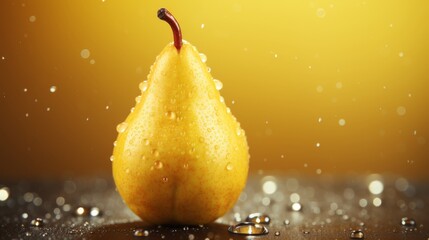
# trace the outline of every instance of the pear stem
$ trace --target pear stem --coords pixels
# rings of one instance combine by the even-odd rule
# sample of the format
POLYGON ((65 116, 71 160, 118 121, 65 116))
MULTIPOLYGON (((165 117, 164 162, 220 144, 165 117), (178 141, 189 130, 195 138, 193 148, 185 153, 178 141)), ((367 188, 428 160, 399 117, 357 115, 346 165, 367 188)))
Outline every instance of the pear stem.
POLYGON ((182 45, 182 35, 180 27, 178 22, 174 17, 167 9, 163 8, 162 8, 160 9, 159 9, 157 14, 158 18, 165 21, 169 24, 172 29, 174 38, 174 45, 179 52, 182 45))

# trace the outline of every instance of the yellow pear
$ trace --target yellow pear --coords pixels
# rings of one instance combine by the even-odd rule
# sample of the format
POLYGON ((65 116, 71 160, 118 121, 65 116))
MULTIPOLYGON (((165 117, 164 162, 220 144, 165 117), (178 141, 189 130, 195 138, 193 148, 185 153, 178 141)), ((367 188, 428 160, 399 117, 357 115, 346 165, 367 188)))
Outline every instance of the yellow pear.
POLYGON ((139 85, 143 93, 136 98, 136 106, 124 122, 117 126, 118 135, 113 154, 113 175, 118 191, 130 209, 144 221, 153 224, 204 224, 213 221, 227 212, 235 203, 246 183, 249 163, 248 147, 245 135, 239 124, 226 106, 218 90, 222 84, 212 77, 204 61, 195 47, 182 39, 179 25, 172 15, 165 9, 160 9, 157 16, 171 25, 174 35, 174 42, 166 46, 156 59, 146 80, 139 85))

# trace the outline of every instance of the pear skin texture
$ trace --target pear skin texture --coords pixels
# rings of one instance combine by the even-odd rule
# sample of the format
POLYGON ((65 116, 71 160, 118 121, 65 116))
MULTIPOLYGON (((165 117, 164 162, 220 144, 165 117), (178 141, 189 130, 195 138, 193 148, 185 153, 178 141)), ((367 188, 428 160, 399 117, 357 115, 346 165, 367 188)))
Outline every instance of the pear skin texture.
POLYGON ((145 222, 152 224, 204 224, 214 221, 232 208, 244 187, 247 179, 249 164, 248 146, 245 134, 240 125, 223 102, 210 73, 195 47, 185 41, 179 52, 172 44, 167 45, 157 58, 148 77, 147 90, 142 92, 141 99, 122 125, 114 150, 113 175, 118 191, 130 209, 145 222))

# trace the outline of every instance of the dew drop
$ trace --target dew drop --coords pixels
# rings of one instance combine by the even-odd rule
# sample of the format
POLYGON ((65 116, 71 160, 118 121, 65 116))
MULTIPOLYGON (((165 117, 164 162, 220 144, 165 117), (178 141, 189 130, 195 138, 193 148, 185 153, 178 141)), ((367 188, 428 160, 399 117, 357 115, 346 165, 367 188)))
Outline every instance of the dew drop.
POLYGON ((237 128, 237 131, 236 132, 239 137, 241 134, 241 128, 237 128))
POLYGON ((155 161, 154 164, 155 168, 158 169, 162 169, 163 167, 163 163, 160 161, 155 161))
POLYGON ((51 94, 52 93, 56 92, 57 88, 56 86, 51 86, 50 89, 51 94))
POLYGON ((141 99, 141 96, 137 96, 135 99, 136 104, 137 103, 140 103, 141 99))
POLYGON ((207 56, 203 53, 200 53, 199 55, 201 59, 201 60, 204 64, 207 60, 207 56))
POLYGON ((284 222, 285 225, 289 225, 290 224, 290 220, 286 219, 284 222))
POLYGON ((214 81, 216 89, 219 90, 221 90, 223 88, 223 84, 220 80, 216 79, 212 80, 214 81))
POLYGON ((417 224, 415 220, 411 218, 405 217, 404 216, 401 220, 401 226, 406 227, 416 227, 417 224))
POLYGON ((39 218, 35 218, 37 219, 33 219, 30 223, 31 226, 36 227, 42 227, 44 223, 43 224, 43 219, 39 218))
POLYGON ((80 54, 83 59, 86 59, 90 57, 90 51, 88 49, 85 49, 81 50, 80 54))
POLYGON ((115 158, 112 154, 110 157, 110 161, 113 162, 115 158))
POLYGON ((248 222, 245 222, 232 226, 231 225, 228 229, 229 232, 234 234, 247 235, 261 235, 268 234, 268 229, 264 226, 260 224, 248 222))
POLYGON ((233 169, 233 165, 229 162, 226 166, 226 170, 231 171, 233 169))
POLYGON ((246 219, 246 222, 265 224, 269 224, 271 221, 270 217, 268 215, 260 213, 251 213, 253 214, 249 214, 246 219))
POLYGON ((121 122, 123 123, 118 124, 116 128, 116 129, 118 133, 122 133, 127 129, 128 125, 129 124, 125 122, 121 122))
POLYGON ((350 239, 364 239, 364 234, 362 230, 352 230, 350 233, 350 239))
POLYGON ((339 118, 338 124, 341 126, 345 126, 346 122, 345 119, 341 118, 340 120, 339 118))
POLYGON ((167 113, 166 111, 166 115, 169 119, 174 120, 176 119, 176 113, 172 111, 168 111, 167 113))
POLYGON ((133 235, 136 237, 142 237, 150 235, 148 234, 150 233, 146 230, 140 229, 135 229, 133 235))
POLYGON ((113 146, 116 146, 117 145, 117 141, 114 141, 113 144, 113 146))
POLYGON ((316 147, 319 148, 320 147, 320 143, 318 143, 320 142, 316 143, 316 147))
POLYGON ((147 80, 145 80, 139 84, 139 89, 143 92, 145 92, 147 90, 148 86, 148 84, 147 80))

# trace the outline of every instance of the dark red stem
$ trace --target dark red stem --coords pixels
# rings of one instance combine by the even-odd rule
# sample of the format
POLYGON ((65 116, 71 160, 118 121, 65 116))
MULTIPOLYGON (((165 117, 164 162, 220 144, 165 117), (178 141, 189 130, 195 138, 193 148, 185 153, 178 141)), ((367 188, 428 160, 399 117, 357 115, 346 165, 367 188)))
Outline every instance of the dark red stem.
POLYGON ((166 21, 170 26, 172 28, 174 39, 174 44, 177 50, 181 50, 180 49, 182 45, 182 35, 180 27, 177 21, 174 17, 167 9, 163 8, 162 8, 160 9, 159 9, 157 14, 159 19, 166 21))

